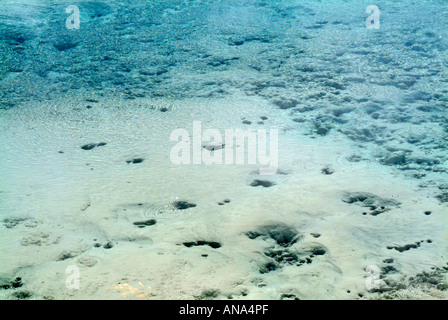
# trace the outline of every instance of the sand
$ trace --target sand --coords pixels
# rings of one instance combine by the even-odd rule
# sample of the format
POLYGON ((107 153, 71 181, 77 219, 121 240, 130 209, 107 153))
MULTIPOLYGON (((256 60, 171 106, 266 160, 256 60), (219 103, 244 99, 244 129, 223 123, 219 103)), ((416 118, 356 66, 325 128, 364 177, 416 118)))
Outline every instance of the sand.
MULTIPOLYGON (((64 3, 2 2, 6 15, 1 18, 6 24, 1 53, 7 72, 1 75, 0 144, 0 299, 124 299, 114 287, 124 283, 140 289, 152 299, 446 299, 447 277, 447 124, 446 30, 439 24, 447 19, 436 1, 403 7, 389 0, 379 3, 385 17, 380 30, 365 30, 365 5, 330 2, 326 7, 315 1, 305 5, 290 1, 268 4, 256 0, 231 3, 168 1, 153 4, 144 2, 78 3, 84 16, 78 34, 63 29, 64 3), (204 129, 279 130, 277 174, 262 177, 259 164, 172 164, 170 157, 172 131, 182 128, 191 133, 194 121, 200 121, 204 129), (71 49, 57 50, 59 42, 76 43, 71 49), (73 288, 72 275, 79 271, 79 287, 73 288), (413 14, 414 27, 405 22, 413 14), (253 182, 270 182, 268 188, 253 182), (428 15, 418 15, 423 5, 428 15), (10 47, 20 47, 21 56, 10 47)), ((131 292, 125 299, 139 299, 131 292)))

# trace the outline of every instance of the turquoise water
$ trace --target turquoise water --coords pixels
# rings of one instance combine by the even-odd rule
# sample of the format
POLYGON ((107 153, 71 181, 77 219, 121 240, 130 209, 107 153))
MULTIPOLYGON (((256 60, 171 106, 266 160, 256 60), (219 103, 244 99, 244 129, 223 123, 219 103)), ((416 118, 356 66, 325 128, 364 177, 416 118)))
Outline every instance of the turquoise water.
MULTIPOLYGON (((17 277, 24 279, 21 288, 0 289, 1 299, 24 297, 16 292, 29 292, 28 298, 118 298, 106 289, 124 277, 153 286, 155 299, 200 298, 281 299, 446 298, 447 245, 448 49, 448 5, 446 1, 272 1, 255 0, 67 1, 0 1, 0 181, 0 210, 1 228, 0 284, 9 288, 17 277), (180 128, 192 134, 194 121, 202 121, 204 129, 278 130, 278 169, 273 176, 258 175, 259 163, 243 165, 173 165, 171 132, 180 128), (79 265, 86 283, 96 283, 95 291, 68 291, 63 272, 68 265, 79 265), (141 263, 134 273, 114 268, 117 261, 127 261, 143 247, 152 264, 141 263), (174 273, 187 278, 183 285, 165 280, 174 276, 161 265, 170 264, 174 273), (365 9, 373 4, 380 12, 372 21, 365 9), (97 280, 102 271, 109 270, 112 283, 97 280), (198 284, 210 268, 217 273, 202 285, 198 284), (36 289, 36 279, 44 277, 47 285, 36 289), (373 273, 372 285, 365 284, 373 273)), ((207 151, 229 150, 229 142, 202 143, 207 151)))

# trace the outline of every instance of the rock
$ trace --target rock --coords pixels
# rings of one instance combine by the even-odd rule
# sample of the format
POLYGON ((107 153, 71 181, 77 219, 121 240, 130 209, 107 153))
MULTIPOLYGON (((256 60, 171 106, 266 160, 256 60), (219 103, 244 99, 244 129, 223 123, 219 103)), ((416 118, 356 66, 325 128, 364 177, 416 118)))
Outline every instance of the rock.
POLYGON ((204 145, 203 148, 207 149, 205 150, 213 151, 220 150, 224 148, 225 146, 225 144, 206 144, 208 145, 204 145))
POLYGON ((77 43, 66 41, 68 42, 61 42, 54 44, 54 47, 59 51, 65 51, 74 48, 78 45, 77 43))
POLYGON ((334 173, 334 171, 331 167, 327 166, 328 167, 323 168, 321 171, 322 174, 326 175, 330 175, 334 173))
POLYGON ((401 165, 406 164, 406 157, 404 153, 394 153, 384 158, 381 162, 386 165, 401 165))
POLYGON ((62 261, 76 257, 79 253, 72 252, 66 251, 65 251, 61 253, 58 258, 58 261, 62 261))
POLYGON ((28 291, 24 290, 20 291, 17 291, 13 293, 13 296, 16 298, 20 300, 23 300, 28 299, 32 297, 32 293, 28 291))
POLYGON ((114 248, 112 247, 114 246, 112 242, 109 242, 107 243, 104 245, 103 244, 103 248, 108 249, 114 248))
POLYGON ((140 158, 134 158, 136 159, 128 160, 125 162, 128 164, 137 164, 141 163, 146 159, 140 158))
POLYGON ((98 143, 92 143, 81 146, 81 149, 86 150, 91 150, 97 147, 105 146, 108 143, 102 142, 98 143))
POLYGON ((20 224, 26 220, 25 218, 7 218, 3 220, 3 224, 5 228, 11 229, 20 224))
POLYGON ((276 224, 272 224, 259 227, 257 230, 246 233, 247 236, 251 239, 255 239, 259 237, 266 239, 270 238, 274 240, 277 244, 283 247, 287 247, 297 242, 302 236, 298 234, 298 232, 292 227, 282 223, 278 223, 276 224))
MULTIPOLYGON (((370 193, 362 192, 356 192, 352 193, 346 193, 342 199, 342 201, 348 203, 353 204, 357 204, 363 207, 370 208, 370 215, 375 216, 379 214, 390 210, 390 207, 399 207, 401 203, 393 199, 386 199, 382 198, 370 193)), ((365 211, 364 215, 368 214, 365 211)))
POLYGON ((184 210, 189 208, 196 207, 196 205, 197 204, 189 203, 186 201, 175 201, 173 204, 176 208, 180 210, 184 210))
POLYGON ((89 256, 85 256, 78 259, 79 263, 87 267, 92 267, 97 264, 97 260, 94 258, 89 256))
POLYGON ((282 109, 288 109, 296 107, 298 105, 298 101, 294 99, 284 99, 280 100, 275 100, 274 103, 276 105, 282 109))
POLYGON ((323 136, 327 134, 330 131, 327 128, 323 127, 319 127, 316 131, 316 133, 323 136))
POLYGON ((183 245, 189 248, 195 246, 202 246, 207 245, 211 247, 212 248, 216 249, 221 247, 221 244, 218 242, 210 241, 198 240, 200 241, 192 242, 184 242, 183 245))
POLYGON ((23 238, 21 242, 22 246, 28 246, 32 245, 37 246, 42 246, 42 244, 48 244, 49 242, 49 234, 44 232, 36 232, 38 233, 33 233, 23 238))
POLYGON ((261 186, 266 188, 274 186, 275 184, 274 182, 263 180, 254 180, 250 185, 250 186, 255 187, 261 186))
POLYGON ((142 221, 134 222, 133 224, 139 227, 139 228, 143 228, 147 226, 151 226, 156 224, 156 220, 155 219, 151 219, 146 221, 142 221))

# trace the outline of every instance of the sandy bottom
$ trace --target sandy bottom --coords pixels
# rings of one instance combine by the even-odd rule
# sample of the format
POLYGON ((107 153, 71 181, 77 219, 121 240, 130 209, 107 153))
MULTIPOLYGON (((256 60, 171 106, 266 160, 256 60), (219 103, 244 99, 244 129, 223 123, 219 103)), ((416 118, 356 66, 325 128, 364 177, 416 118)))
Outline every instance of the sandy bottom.
MULTIPOLYGON (((1 165, 0 216, 2 220, 0 239, 0 280, 3 286, 19 287, 0 291, 0 298, 69 299, 120 299, 120 293, 111 288, 121 283, 140 288, 151 299, 344 299, 371 298, 445 298, 447 239, 447 209, 433 196, 432 189, 419 187, 420 181, 404 176, 393 167, 380 164, 361 146, 341 134, 336 133, 316 139, 287 124, 286 113, 280 112, 262 100, 234 96, 227 99, 202 99, 175 101, 139 99, 124 103, 118 100, 99 99, 88 109, 84 100, 75 98, 10 110, 2 115, 0 154, 1 165), (193 121, 201 121, 204 128, 279 129, 279 171, 273 176, 259 176, 257 165, 175 165, 170 162, 171 132, 180 127, 191 132, 193 121), (79 289, 70 289, 72 270, 79 270, 79 289), (254 180, 271 181, 271 187, 252 186, 254 180), (88 150, 81 149, 83 145, 103 142, 108 144, 88 150), (175 208, 176 201, 183 201, 197 206, 175 208), (139 163, 127 163, 134 159, 144 159, 139 163), (242 124, 243 119, 251 121, 251 125, 242 124), (154 219, 147 225, 140 223, 154 219), (257 124, 261 117, 268 118, 257 124)), ((139 298, 130 291, 127 298, 139 298)))
MULTIPOLYGON (((67 8, 73 1, 1 0, 0 13, 0 299, 120 299, 123 292, 130 299, 142 298, 124 284, 140 289, 149 299, 446 299, 448 262, 448 29, 448 12, 444 1, 375 1, 381 12, 380 29, 366 28, 368 1, 162 0, 75 1, 80 11, 80 30, 66 28, 67 8), (270 176, 259 176, 260 165, 174 165, 169 154, 176 142, 169 141, 173 130, 184 128, 191 135, 194 121, 200 121, 203 129, 278 129, 278 172, 270 176)), ((226 140, 223 152, 230 149, 226 140)))

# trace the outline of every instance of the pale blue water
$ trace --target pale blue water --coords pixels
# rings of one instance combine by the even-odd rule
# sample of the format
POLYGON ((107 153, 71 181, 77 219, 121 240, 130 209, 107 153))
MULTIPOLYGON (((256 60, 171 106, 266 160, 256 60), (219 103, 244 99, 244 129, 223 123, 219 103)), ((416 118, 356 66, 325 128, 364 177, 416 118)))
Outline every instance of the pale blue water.
MULTIPOLYGON (((371 253, 378 257, 382 276, 391 279, 384 288, 369 291, 383 293, 403 288, 394 282, 409 284, 409 278, 424 271, 432 272, 433 281, 423 276, 418 280, 446 293, 447 248, 445 242, 448 193, 447 165, 448 128, 448 3, 444 1, 272 1, 256 0, 64 1, 0 1, 0 123, 27 105, 81 97, 83 101, 79 108, 93 108, 105 98, 129 103, 146 99, 165 99, 173 102, 188 99, 224 99, 238 97, 258 99, 270 107, 273 116, 285 117, 284 126, 289 134, 312 138, 317 148, 322 141, 336 136, 348 140, 360 151, 343 159, 342 169, 349 163, 375 163, 418 186, 415 190, 419 197, 428 199, 428 209, 414 209, 430 219, 435 215, 442 220, 428 220, 435 225, 438 240, 430 239, 432 235, 420 235, 419 223, 409 228, 419 235, 414 242, 390 243, 371 253), (405 254, 421 246, 427 239, 439 246, 431 253, 440 260, 403 269, 415 272, 400 271, 400 263, 390 265, 386 252, 394 251, 405 254), (68 29, 66 21, 71 14, 65 11, 70 4, 79 8, 79 28, 68 29), (377 29, 369 29, 365 24, 370 14, 365 9, 374 4, 379 10, 377 29)), ((355 186, 342 201, 360 205, 366 216, 381 217, 400 204, 391 201, 393 191, 386 199, 365 194, 355 186)), ((289 266, 288 259, 303 265, 305 257, 298 258, 280 243, 284 256, 266 253, 262 258, 270 260, 260 267, 260 274, 272 274, 289 266)), ((21 186, 20 175, 5 175, 0 180, 0 203, 13 199, 5 190, 12 184, 21 186)), ((0 212, 3 221, 2 232, 15 226, 6 212, 0 212)), ((16 131, 5 120, 0 132, 16 131)), ((137 154, 126 160, 132 165, 142 162, 137 154)), ((248 188, 247 195, 257 201, 265 196, 251 194, 254 188, 248 188)), ((335 168, 329 166, 321 174, 331 176, 335 168)), ((1 281, 8 283, 11 274, 2 275, 0 266, 1 281)), ((2 140, 2 151, 10 150, 7 140, 2 140)), ((264 182, 252 182, 252 186, 262 187, 264 182)), ((310 293, 307 298, 326 297, 310 293)), ((292 230, 279 227, 285 235, 292 230)), ((270 230, 261 228, 268 239, 270 230)), ((252 119, 243 126, 257 123, 252 119)), ((175 196, 167 194, 167 201, 175 196)))

